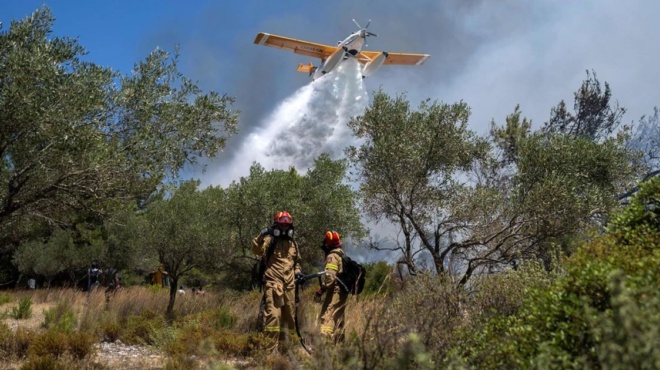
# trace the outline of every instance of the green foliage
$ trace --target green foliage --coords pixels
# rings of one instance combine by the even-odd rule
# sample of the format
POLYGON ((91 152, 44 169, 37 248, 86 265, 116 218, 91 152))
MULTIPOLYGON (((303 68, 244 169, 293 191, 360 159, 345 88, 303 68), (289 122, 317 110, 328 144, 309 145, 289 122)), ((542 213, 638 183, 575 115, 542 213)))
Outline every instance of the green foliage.
POLYGON ((100 329, 102 336, 104 340, 110 342, 114 342, 121 337, 122 329, 121 325, 113 319, 107 316, 104 316, 100 324, 100 329))
POLYGON ((29 351, 31 357, 40 357, 51 356, 55 358, 62 356, 66 353, 68 345, 67 334, 61 332, 47 331, 36 336, 30 346, 29 351))
POLYGON ((520 158, 517 164, 519 173, 513 178, 517 188, 515 200, 526 213, 534 217, 542 217, 547 221, 538 227, 537 233, 546 237, 555 237, 572 233, 578 230, 584 230, 591 220, 595 209, 604 215, 610 212, 618 205, 616 196, 621 190, 617 185, 632 177, 632 169, 629 165, 629 157, 624 147, 615 140, 611 139, 599 143, 580 137, 576 138, 561 135, 547 136, 534 135, 522 144, 520 150, 520 158))
POLYGON ((222 329, 216 332, 212 337, 213 343, 216 350, 221 353, 228 354, 237 354, 241 356, 245 356, 249 354, 251 350, 250 342, 250 336, 247 334, 241 334, 222 329))
POLYGON ((25 364, 24 363, 20 370, 68 370, 72 368, 66 365, 61 361, 54 357, 49 355, 39 357, 35 356, 31 356, 25 364))
POLYGON ((12 299, 10 295, 5 293, 0 293, 0 305, 2 305, 6 303, 8 303, 12 301, 12 299))
POLYGON ((12 308, 11 316, 15 319, 29 319, 32 315, 32 301, 30 297, 27 297, 20 300, 17 306, 12 308))
POLYGON ((233 329, 238 319, 232 314, 228 308, 223 306, 218 309, 211 312, 211 316, 210 318, 214 328, 219 329, 233 329))
MULTIPOLYGON (((218 249, 218 245, 223 236, 221 232, 223 228, 219 216, 220 209, 208 201, 207 193, 197 191, 198 181, 186 181, 174 190, 169 198, 156 200, 150 204, 140 218, 136 218, 132 224, 125 226, 133 231, 137 243, 141 247, 135 251, 144 256, 158 257, 160 262, 168 266, 168 272, 174 288, 178 283, 180 278, 196 267, 212 268, 225 256, 218 249)), ((173 312, 176 295, 170 292, 170 300, 166 310, 169 315, 173 312)))
POLYGON ((160 285, 149 285, 146 287, 147 291, 148 291, 155 294, 164 294, 168 292, 167 288, 160 285))
POLYGON ((36 336, 30 345, 29 349, 30 359, 41 359, 49 357, 55 359, 65 357, 68 353, 74 360, 81 360, 90 356, 94 350, 94 337, 88 333, 73 332, 69 333, 51 331, 47 331, 36 336))
POLYGON ((74 229, 56 230, 50 236, 43 240, 30 240, 22 243, 14 253, 13 262, 23 274, 36 274, 46 277, 48 284, 53 277, 59 273, 65 271, 71 276, 75 276, 76 271, 85 271, 91 262, 106 253, 106 247, 101 237, 99 229, 90 230, 81 225, 76 225, 74 229))
POLYGON ((26 19, 12 22, 8 30, 0 33, 0 120, 3 124, 0 133, 0 237, 18 237, 32 233, 42 220, 68 223, 79 215, 100 218, 130 202, 143 199, 155 190, 166 177, 177 179, 183 166, 203 156, 214 156, 225 144, 226 138, 236 131, 237 114, 228 109, 234 98, 214 92, 204 94, 198 86, 178 72, 177 56, 172 57, 164 50, 156 50, 136 65, 127 77, 82 59, 85 51, 75 38, 52 37, 54 18, 49 9, 43 6, 26 19))
POLYGON ((366 233, 360 219, 357 194, 344 182, 348 163, 342 160, 334 161, 324 153, 316 159, 313 165, 303 177, 293 167, 287 171, 277 170, 267 171, 256 163, 251 166, 249 176, 241 178, 222 191, 217 189, 210 193, 213 203, 224 206, 218 213, 223 224, 229 227, 223 235, 221 243, 227 245, 223 249, 225 265, 229 265, 232 269, 227 279, 237 279, 242 285, 232 285, 238 288, 245 288, 250 279, 246 273, 236 274, 236 270, 249 271, 254 260, 244 258, 253 255, 251 251, 251 240, 263 229, 271 225, 275 213, 284 209, 293 214, 296 236, 303 258, 303 270, 313 269, 309 262, 321 257, 322 253, 317 246, 321 243, 324 233, 330 229, 338 231, 344 239, 350 238, 356 242, 363 238, 366 233))
POLYGON ((399 356, 396 362, 396 366, 393 366, 392 369, 414 369, 421 370, 428 369, 428 370, 437 368, 432 358, 430 353, 427 352, 419 336, 412 332, 406 339, 401 348, 399 356))
POLYGON ((57 331, 67 333, 72 333, 76 328, 76 316, 69 301, 65 300, 58 302, 56 306, 48 310, 44 310, 44 321, 43 326, 52 331, 57 331))
POLYGON ((3 320, 0 324, 0 356, 6 356, 12 353, 13 349, 13 333, 11 329, 3 320))
POLYGON ((129 316, 125 323, 121 337, 122 341, 128 344, 155 344, 155 338, 154 333, 163 329, 166 325, 164 317, 156 315, 151 315, 147 313, 144 313, 139 316, 129 316))
POLYGON ((400 227, 406 239, 402 243, 402 251, 408 261, 412 261, 415 251, 412 244, 413 235, 418 235, 422 246, 433 258, 437 272, 444 272, 450 255, 444 252, 440 245, 445 230, 437 224, 452 226, 453 198, 459 194, 464 185, 454 180, 470 170, 476 159, 486 156, 488 144, 467 128, 469 109, 465 103, 445 104, 428 100, 421 103, 417 110, 413 110, 404 96, 390 97, 382 92, 376 92, 373 98, 373 102, 360 117, 351 120, 349 126, 361 143, 359 147, 350 147, 347 153, 361 181, 360 190, 364 211, 373 219, 386 218, 400 227))
POLYGON ((492 317, 513 315, 517 314, 531 291, 535 289, 544 290, 550 287, 559 274, 557 270, 547 271, 539 261, 532 260, 521 263, 517 270, 510 270, 500 273, 485 275, 475 279, 473 287, 476 291, 472 296, 469 302, 465 307, 477 320, 484 320, 492 317))
POLYGON ((621 243, 627 245, 634 245, 649 249, 655 249, 660 243, 660 178, 651 178, 647 183, 642 185, 640 190, 631 201, 630 205, 622 212, 616 215, 608 226, 608 231, 621 243))
POLYGON ((366 269, 366 276, 365 285, 362 294, 363 295, 383 294, 385 295, 391 292, 394 286, 392 275, 392 266, 388 265, 385 261, 381 261, 373 263, 368 263, 364 265, 366 269))
POLYGON ((660 368, 660 356, 655 345, 660 339, 660 295, 656 286, 648 286, 643 289, 632 289, 624 284, 625 276, 619 273, 612 276, 608 289, 612 292, 612 310, 600 313, 593 312, 589 317, 593 328, 594 336, 600 344, 596 349, 598 360, 604 369, 655 369, 660 368))
POLYGON ((539 286, 528 291, 526 300, 513 316, 496 316, 464 337, 459 352, 471 367, 488 368, 625 368, 656 368, 660 359, 647 344, 659 341, 660 316, 657 309, 660 296, 656 281, 660 281, 660 255, 656 244, 648 241, 657 240, 660 231, 649 227, 654 221, 655 207, 638 207, 639 203, 645 204, 659 193, 658 183, 644 184, 630 206, 615 216, 607 234, 597 237, 580 248, 567 262, 565 275, 548 286, 539 286), (628 238, 633 235, 643 235, 639 238, 628 238))
POLYGON ((186 355, 175 355, 177 356, 170 357, 165 365, 164 370, 187 370, 195 368, 197 364, 194 358, 186 355))
POLYGON ((505 124, 503 127, 498 127, 494 121, 491 124, 490 134, 493 139, 495 146, 502 151, 504 163, 516 162, 519 158, 519 148, 522 142, 529 137, 531 130, 531 121, 526 118, 522 117, 522 112, 518 104, 512 114, 506 117, 505 124))
POLYGON ((94 346, 95 340, 94 336, 88 333, 80 332, 75 332, 67 334, 68 342, 68 350, 72 357, 77 360, 82 360, 87 358, 94 354, 94 346))

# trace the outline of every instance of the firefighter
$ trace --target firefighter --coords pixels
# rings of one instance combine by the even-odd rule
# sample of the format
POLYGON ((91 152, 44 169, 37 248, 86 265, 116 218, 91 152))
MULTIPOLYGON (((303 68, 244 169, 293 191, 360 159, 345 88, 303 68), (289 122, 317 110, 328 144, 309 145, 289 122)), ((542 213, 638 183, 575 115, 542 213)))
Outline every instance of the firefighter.
POLYGON ((315 301, 321 302, 323 294, 327 292, 322 304, 319 320, 321 334, 327 338, 332 339, 336 342, 343 341, 344 313, 348 298, 348 291, 342 287, 337 275, 343 273, 342 258, 344 252, 341 248, 341 242, 339 234, 333 230, 326 233, 321 247, 325 254, 325 274, 320 288, 315 292, 315 301))
POLYGON ((295 279, 303 275, 300 266, 300 255, 298 246, 293 237, 294 231, 292 216, 286 210, 275 214, 273 226, 261 232, 261 234, 253 239, 252 247, 255 254, 262 257, 265 269, 263 273, 263 330, 266 336, 272 338, 276 348, 278 342, 284 344, 280 346, 280 350, 286 351, 289 336, 295 336, 295 279))

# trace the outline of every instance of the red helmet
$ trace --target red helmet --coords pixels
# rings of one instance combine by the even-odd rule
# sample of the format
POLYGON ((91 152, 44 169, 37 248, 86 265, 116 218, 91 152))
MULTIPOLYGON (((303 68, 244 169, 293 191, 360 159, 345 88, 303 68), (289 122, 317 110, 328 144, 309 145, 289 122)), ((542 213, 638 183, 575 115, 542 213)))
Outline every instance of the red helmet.
POLYGON ((283 224, 292 225, 293 223, 292 217, 287 211, 283 211, 277 213, 274 218, 274 222, 278 224, 283 224))
POLYGON ((324 240, 324 244, 330 247, 337 247, 341 246, 341 242, 339 234, 335 231, 328 231, 325 233, 324 240))

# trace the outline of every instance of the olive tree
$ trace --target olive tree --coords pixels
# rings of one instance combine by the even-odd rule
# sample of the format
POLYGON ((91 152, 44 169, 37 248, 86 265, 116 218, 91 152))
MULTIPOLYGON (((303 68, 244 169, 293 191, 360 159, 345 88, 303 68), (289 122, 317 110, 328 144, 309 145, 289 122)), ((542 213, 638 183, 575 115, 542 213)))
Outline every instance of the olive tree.
MULTIPOLYGON (((271 225, 275 214, 279 211, 286 210, 293 215, 295 230, 295 238, 299 245, 305 267, 309 267, 309 261, 320 253, 318 248, 325 232, 330 229, 338 231, 344 239, 359 241, 365 236, 366 232, 360 220, 357 194, 345 180, 348 163, 344 160, 333 160, 326 154, 322 154, 315 161, 312 167, 303 175, 298 173, 295 169, 266 171, 262 166, 256 163, 251 166, 249 175, 234 182, 224 190, 222 201, 217 203, 224 205, 225 211, 220 214, 224 225, 228 225, 231 245, 228 249, 232 250, 223 261, 221 268, 233 272, 233 276, 247 282, 246 276, 255 260, 250 247, 251 240, 263 229, 271 225)), ((218 197, 222 193, 215 193, 218 197)))
POLYGON ((202 156, 213 156, 224 146, 226 138, 236 130, 237 114, 229 109, 234 98, 214 92, 204 93, 195 83, 178 73, 175 55, 157 49, 125 75, 88 61, 85 50, 76 39, 51 36, 54 18, 48 8, 43 7, 27 18, 12 22, 8 30, 0 33, 0 165, 0 238, 3 246, 17 245, 30 231, 30 222, 44 222, 50 226, 71 227, 72 213, 102 219, 123 204, 146 198, 166 179, 175 180, 184 165, 195 162, 202 156))

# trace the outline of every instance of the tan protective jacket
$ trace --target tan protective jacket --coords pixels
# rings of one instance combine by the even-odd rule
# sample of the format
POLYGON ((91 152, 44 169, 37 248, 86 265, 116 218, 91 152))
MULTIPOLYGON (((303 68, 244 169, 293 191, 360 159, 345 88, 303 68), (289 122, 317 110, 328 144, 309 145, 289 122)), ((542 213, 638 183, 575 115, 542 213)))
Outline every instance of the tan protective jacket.
POLYGON ((272 239, 275 238, 275 243, 272 254, 266 264, 265 279, 271 279, 280 281, 287 286, 294 283, 295 277, 295 273, 300 272, 300 263, 301 257, 297 245, 292 239, 284 238, 276 238, 271 235, 267 235, 264 237, 258 236, 253 239, 252 248, 255 254, 265 259, 272 239))
POLYGON ((333 288, 337 282, 337 275, 343 272, 342 257, 345 254, 341 248, 335 248, 326 256, 326 260, 325 269, 326 273, 323 280, 322 286, 325 290, 329 290, 333 288))

